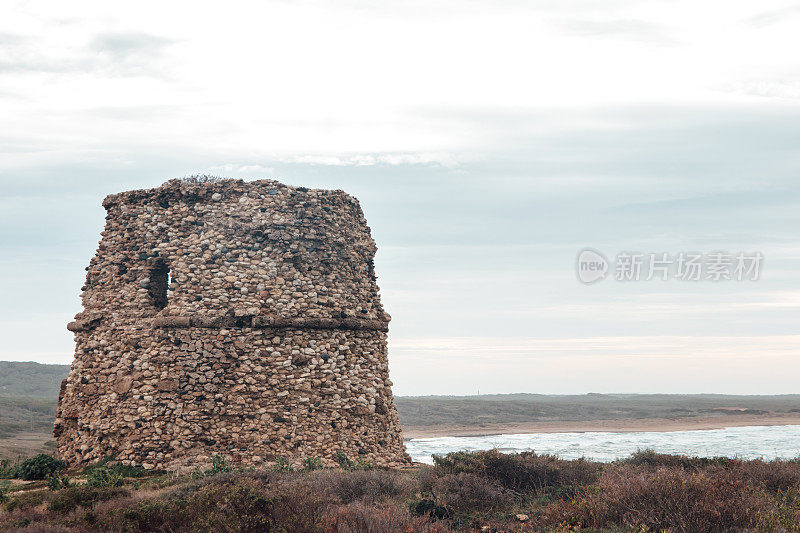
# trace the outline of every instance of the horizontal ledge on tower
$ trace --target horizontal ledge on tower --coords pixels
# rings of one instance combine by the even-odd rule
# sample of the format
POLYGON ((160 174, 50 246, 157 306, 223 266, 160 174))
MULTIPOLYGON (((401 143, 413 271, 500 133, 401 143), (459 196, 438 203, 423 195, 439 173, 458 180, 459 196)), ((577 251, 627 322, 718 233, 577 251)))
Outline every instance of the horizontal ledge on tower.
POLYGON ((190 316, 178 316, 158 317, 153 320, 153 326, 161 328, 187 328, 191 327, 204 328, 224 328, 247 327, 256 329, 275 328, 308 329, 334 329, 388 331, 388 321, 352 318, 335 319, 331 318, 284 318, 268 316, 222 316, 192 315, 190 316))
POLYGON ((92 329, 96 327, 100 323, 101 319, 100 317, 96 317, 88 319, 77 320, 67 323, 67 330, 73 332, 87 331, 92 329))

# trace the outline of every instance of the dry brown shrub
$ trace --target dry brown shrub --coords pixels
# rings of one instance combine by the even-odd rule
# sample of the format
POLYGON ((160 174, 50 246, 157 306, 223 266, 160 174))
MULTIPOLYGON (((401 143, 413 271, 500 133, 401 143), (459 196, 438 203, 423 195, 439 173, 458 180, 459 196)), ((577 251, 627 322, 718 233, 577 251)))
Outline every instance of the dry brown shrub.
POLYGON ((756 483, 758 483, 771 492, 785 491, 800 485, 800 462, 793 460, 788 461, 779 459, 768 461, 758 460, 742 461, 733 469, 739 472, 744 479, 749 479, 756 483))
POLYGON ((167 498, 139 501, 135 507, 113 511, 99 518, 100 529, 107 530, 170 532, 216 531, 221 532, 255 532, 277 530, 288 532, 298 532, 313 531, 332 501, 330 497, 313 491, 308 485, 301 483, 269 483, 249 477, 236 480, 226 479, 204 483, 191 490, 179 491, 167 498))
POLYGON ((537 492, 549 487, 579 486, 594 483, 599 477, 601 470, 601 464, 582 459, 574 460, 563 460, 553 455, 524 452, 517 454, 504 454, 496 450, 475 452, 454 452, 443 457, 434 455, 435 467, 443 472, 456 474, 462 472, 473 473, 496 480, 506 488, 517 491, 530 491, 537 492))
POLYGON ((621 465, 607 470, 601 479, 597 490, 568 502, 556 502, 545 510, 542 523, 553 524, 563 523, 573 526, 599 528, 626 526, 631 527, 646 527, 656 531, 669 530, 677 532, 713 532, 753 528, 770 521, 775 509, 774 499, 754 485, 734 473, 720 469, 712 475, 703 471, 692 472, 679 468, 660 468, 653 470, 621 465))
POLYGON ((8 531, 10 533, 68 533, 71 531, 75 531, 67 527, 59 525, 53 525, 42 523, 30 523, 30 524, 16 528, 9 529, 3 531, 8 531))
POLYGON ((639 450, 628 458, 620 461, 616 464, 631 465, 648 469, 655 469, 663 467, 678 468, 693 471, 705 471, 714 476, 727 472, 731 475, 737 475, 756 484, 760 484, 771 492, 785 491, 800 484, 800 460, 795 459, 791 460, 778 459, 767 461, 761 459, 747 460, 724 457, 715 457, 709 458, 657 453, 652 450, 639 450))
POLYGON ((372 502, 399 497, 411 491, 409 480, 397 471, 380 470, 362 471, 318 471, 309 476, 307 481, 313 489, 330 495, 337 498, 343 503, 348 503, 360 500, 372 502))
POLYGON ((496 481, 474 474, 464 472, 455 475, 451 474, 442 475, 435 483, 432 491, 437 503, 450 511, 458 513, 480 513, 502 509, 510 506, 513 502, 513 496, 496 481))
POLYGON ((426 517, 412 517, 405 508, 394 506, 380 508, 366 505, 362 502, 355 502, 344 506, 339 506, 329 511, 320 524, 319 531, 342 533, 445 533, 449 531, 442 523, 431 523, 426 517))

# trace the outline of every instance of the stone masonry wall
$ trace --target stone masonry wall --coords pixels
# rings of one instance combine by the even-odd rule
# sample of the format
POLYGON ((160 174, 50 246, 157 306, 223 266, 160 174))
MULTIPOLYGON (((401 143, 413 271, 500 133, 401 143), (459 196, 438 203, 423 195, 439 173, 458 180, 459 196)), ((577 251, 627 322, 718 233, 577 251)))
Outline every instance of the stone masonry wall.
POLYGON ((298 464, 304 457, 318 457, 331 465, 340 451, 349 458, 387 466, 408 463, 387 372, 386 335, 390 318, 381 305, 372 262, 376 249, 358 202, 343 192, 289 187, 273 181, 226 180, 199 184, 174 179, 158 188, 111 195, 102 202, 108 212, 98 251, 90 263, 82 295, 84 309, 68 327, 76 336, 75 360, 62 388, 54 431, 60 457, 72 464, 91 463, 111 454, 123 462, 153 468, 204 467, 215 454, 246 465, 260 465, 283 457, 298 464))

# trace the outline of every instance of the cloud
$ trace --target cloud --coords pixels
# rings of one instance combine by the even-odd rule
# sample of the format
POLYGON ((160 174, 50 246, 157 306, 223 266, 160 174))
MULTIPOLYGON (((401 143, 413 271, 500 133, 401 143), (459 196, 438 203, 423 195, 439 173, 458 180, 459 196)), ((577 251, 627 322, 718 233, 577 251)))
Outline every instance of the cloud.
POLYGON ((125 60, 131 57, 151 56, 159 54, 164 47, 173 43, 168 39, 144 33, 131 32, 129 33, 105 33, 97 35, 93 38, 89 46, 93 50, 110 55, 117 60, 125 60))
POLYGON ((394 392, 399 395, 429 394, 433 389, 439 394, 507 393, 520 391, 544 394, 568 394, 592 392, 617 393, 713 393, 768 394, 792 393, 795 389, 793 378, 800 369, 796 354, 800 344, 800 335, 749 336, 635 336, 546 339, 509 336, 499 337, 440 337, 395 339, 390 337, 389 350, 394 392))
POLYGON ((737 93, 768 98, 791 99, 795 100, 800 99, 800 82, 794 73, 787 73, 787 75, 778 77, 765 77, 761 79, 753 79, 737 81, 721 87, 724 90, 737 93))
POLYGON ((507 358, 548 357, 593 357, 597 356, 640 357, 654 357, 671 356, 681 358, 694 357, 704 354, 715 357, 726 357, 733 354, 732 346, 743 347, 742 351, 734 355, 740 357, 785 356, 788 348, 792 350, 800 347, 800 335, 746 336, 666 336, 662 335, 638 336, 562 338, 554 339, 524 337, 431 337, 398 339, 392 342, 392 348, 410 353, 454 353, 464 357, 478 357, 490 353, 503 354, 507 358))
POLYGON ((164 38, 144 33, 119 32, 97 34, 87 42, 77 43, 56 38, 40 40, 28 35, 8 34, 0 34, 0 74, 64 74, 83 73, 109 77, 146 75, 151 76, 163 76, 158 64, 162 58, 164 50, 173 42, 164 38))
POLYGON ((319 165, 326 166, 372 166, 431 165, 451 168, 459 165, 458 160, 454 155, 445 153, 431 153, 422 152, 418 153, 375 153, 340 155, 325 155, 315 154, 290 156, 282 159, 284 163, 319 165))
POLYGON ((153 67, 153 63, 161 58, 166 47, 170 46, 174 42, 165 38, 145 33, 133 32, 120 32, 116 33, 104 33, 95 36, 88 45, 87 49, 96 54, 99 59, 98 64, 108 73, 127 76, 141 74, 156 74, 160 71, 153 67))
POLYGON ((592 38, 601 37, 614 38, 658 44, 678 44, 679 40, 674 37, 666 26, 645 20, 629 19, 564 19, 557 22, 569 34, 592 38))
POLYGON ((258 164, 246 164, 224 163, 226 164, 216 165, 210 167, 211 172, 214 173, 219 172, 230 173, 259 174, 274 174, 276 168, 269 166, 265 166, 258 164))
POLYGON ((786 22, 800 13, 800 3, 794 3, 781 8, 764 11, 748 17, 744 21, 745 24, 758 28, 769 26, 786 22))
POLYGON ((54 53, 52 51, 43 49, 32 36, 5 33, 0 35, 0 74, 7 73, 36 73, 40 72, 51 73, 57 72, 61 73, 84 69, 88 64, 87 58, 64 57, 64 49, 54 53))
POLYGON ((16 45, 23 41, 24 37, 20 35, 11 33, 0 32, 0 45, 7 46, 12 45, 16 45))

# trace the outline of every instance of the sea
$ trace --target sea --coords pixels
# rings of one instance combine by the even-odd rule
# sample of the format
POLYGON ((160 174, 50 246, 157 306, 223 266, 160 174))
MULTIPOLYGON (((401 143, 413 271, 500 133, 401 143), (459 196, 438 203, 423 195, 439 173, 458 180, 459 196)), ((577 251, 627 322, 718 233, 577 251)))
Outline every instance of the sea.
POLYGON ((432 455, 464 450, 471 451, 497 449, 506 453, 518 453, 524 451, 553 454, 565 459, 575 459, 583 457, 596 461, 607 462, 626 457, 640 449, 652 449, 658 452, 703 457, 736 457, 746 459, 762 458, 768 460, 777 458, 790 459, 800 456, 800 425, 779 426, 750 426, 708 430, 671 431, 661 432, 577 432, 522 434, 503 434, 484 436, 458 437, 416 438, 405 441, 407 451, 414 461, 432 464, 432 455))

